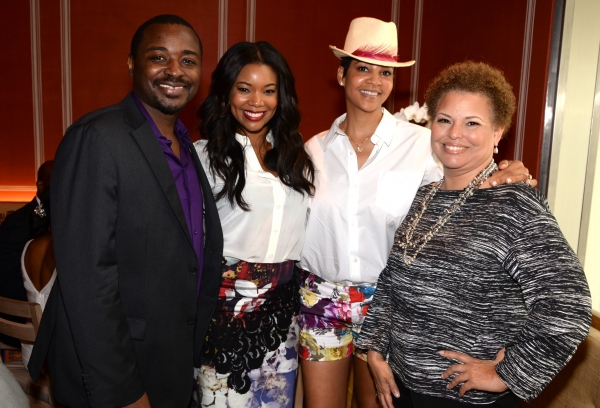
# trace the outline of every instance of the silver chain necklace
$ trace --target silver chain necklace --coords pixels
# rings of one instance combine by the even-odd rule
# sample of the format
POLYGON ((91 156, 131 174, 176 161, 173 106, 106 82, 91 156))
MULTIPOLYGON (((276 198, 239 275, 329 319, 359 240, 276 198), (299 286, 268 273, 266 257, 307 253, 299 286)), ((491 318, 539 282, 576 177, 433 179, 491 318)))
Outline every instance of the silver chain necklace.
POLYGON ((498 169, 493 159, 492 159, 487 167, 474 178, 471 182, 445 211, 443 215, 438 220, 429 231, 420 236, 413 239, 413 235, 417 226, 432 200, 434 196, 440 188, 444 181, 444 177, 434 186, 431 189, 423 201, 419 213, 412 216, 407 226, 398 243, 403 250, 403 254, 402 259, 406 265, 410 265, 415 259, 418 253, 437 232, 438 230, 442 228, 449 219, 465 202, 470 197, 474 194, 474 190, 480 187, 486 179, 498 169), (414 254, 408 257, 408 249, 415 250, 414 254))

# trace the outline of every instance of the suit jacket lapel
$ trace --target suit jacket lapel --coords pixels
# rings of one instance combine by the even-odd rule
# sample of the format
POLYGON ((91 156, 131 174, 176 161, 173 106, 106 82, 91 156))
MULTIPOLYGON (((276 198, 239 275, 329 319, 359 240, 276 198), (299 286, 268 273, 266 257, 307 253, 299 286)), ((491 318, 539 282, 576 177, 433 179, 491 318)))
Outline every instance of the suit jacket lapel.
POLYGON ((170 169, 163 152, 150 125, 139 110, 132 97, 129 94, 120 104, 125 112, 126 120, 134 129, 131 133, 145 156, 157 179, 176 217, 193 250, 193 245, 177 189, 170 169))

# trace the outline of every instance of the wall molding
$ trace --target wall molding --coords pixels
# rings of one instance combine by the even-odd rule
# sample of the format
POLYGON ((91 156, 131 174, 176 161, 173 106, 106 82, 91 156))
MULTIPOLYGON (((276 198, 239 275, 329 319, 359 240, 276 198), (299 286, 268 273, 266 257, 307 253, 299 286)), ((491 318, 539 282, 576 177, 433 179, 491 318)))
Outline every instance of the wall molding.
POLYGON ((392 0, 392 2, 391 7, 392 5, 391 14, 391 21, 395 23, 395 24, 397 28, 399 24, 400 8, 400 0, 392 0))
POLYGON ((256 0, 247 0, 246 26, 246 41, 251 42, 255 42, 256 16, 256 0))
POLYGON ((565 116, 565 107, 570 55, 573 32, 573 28, 575 5, 575 1, 566 1, 564 9, 564 15, 561 39, 558 78, 556 86, 556 101, 553 114, 552 129, 552 139, 550 149, 549 169, 547 179, 546 198, 547 196, 551 211, 555 210, 554 206, 557 200, 557 185, 559 169, 559 163, 560 151, 563 139, 563 128, 565 116))
POLYGON ((596 71, 596 78, 593 109, 590 130, 590 134, 587 159, 582 208, 577 254, 582 264, 585 265, 585 261, 586 251, 588 247, 588 240, 592 207, 592 202, 597 161, 600 130, 600 51, 599 49, 596 71))
POLYGON ((535 12, 536 0, 528 0, 527 7, 523 48, 518 106, 518 113, 516 125, 516 137, 514 151, 514 160, 522 160, 523 156, 525 132, 528 90, 530 74, 531 55, 533 44, 533 39, 535 16, 535 12))
POLYGON ((424 0, 416 0, 415 5, 415 12, 413 32, 413 57, 412 59, 416 61, 412 67, 411 76, 410 99, 411 104, 417 101, 418 95, 419 72, 420 60, 421 36, 422 30, 423 4, 424 0))
MULTIPOLYGON (((16 186, 4 185, 0 185, 0 192, 4 191, 9 192, 37 192, 37 190, 36 186, 16 186)), ((37 179, 37 174, 36 177, 37 179)))
POLYGON ((222 55, 226 52, 227 48, 227 41, 228 19, 228 0, 219 0, 219 9, 218 32, 218 56, 217 61, 221 59, 222 55))
POLYGON ((71 74, 71 52, 70 29, 70 0, 60 0, 60 19, 61 41, 61 68, 62 116, 63 134, 64 134, 73 121, 72 114, 72 97, 71 74))
POLYGON ((538 188, 544 195, 548 196, 548 192, 550 168, 550 162, 554 132, 555 119, 558 107, 558 101, 559 65, 561 57, 561 45, 565 15, 566 0, 555 0, 554 6, 550 52, 546 93, 546 98, 544 108, 544 122, 542 142, 540 150, 540 162, 537 176, 538 180, 538 188))
MULTIPOLYGON (((391 0, 391 21, 396 25, 397 31, 399 26, 400 4, 400 0, 391 0)), ((384 106, 390 112, 394 114, 395 110, 396 83, 394 81, 394 85, 390 94, 384 106)))
POLYGON ((41 28, 40 17, 40 7, 39 0, 30 0, 30 21, 31 43, 31 63, 32 85, 33 118, 34 134, 34 147, 35 165, 34 174, 37 174, 37 170, 45 160, 44 149, 43 103, 42 92, 42 66, 41 43, 40 32, 41 28))

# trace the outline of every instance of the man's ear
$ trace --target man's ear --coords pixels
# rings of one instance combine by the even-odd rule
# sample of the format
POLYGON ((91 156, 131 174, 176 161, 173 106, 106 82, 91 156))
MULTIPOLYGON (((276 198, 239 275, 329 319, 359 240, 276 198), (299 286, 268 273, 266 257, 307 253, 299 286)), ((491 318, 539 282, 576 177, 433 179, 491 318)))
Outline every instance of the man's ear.
POLYGON ((128 68, 128 72, 129 76, 133 76, 134 62, 134 61, 131 55, 129 55, 127 61, 128 68))

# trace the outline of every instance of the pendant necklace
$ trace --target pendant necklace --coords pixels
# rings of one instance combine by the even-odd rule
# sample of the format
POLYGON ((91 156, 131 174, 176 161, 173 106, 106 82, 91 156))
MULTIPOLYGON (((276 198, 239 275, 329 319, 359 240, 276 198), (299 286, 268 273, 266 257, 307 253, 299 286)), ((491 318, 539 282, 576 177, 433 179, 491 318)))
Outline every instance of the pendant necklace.
POLYGON ((445 224, 450 218, 465 202, 470 197, 474 194, 474 190, 480 187, 486 179, 498 169, 493 159, 492 159, 487 167, 479 173, 446 210, 434 225, 425 233, 419 237, 413 237, 414 232, 424 213, 427 209, 433 198, 444 182, 444 177, 435 185, 431 189, 423 201, 419 212, 411 217, 398 243, 403 250, 402 259, 406 265, 410 265, 414 260, 419 252, 427 243, 445 224), (411 257, 408 254, 409 249, 415 251, 411 257))
POLYGON ((350 140, 356 147, 354 148, 356 152, 360 153, 364 151, 364 148, 361 147, 365 142, 371 138, 371 136, 368 137, 363 140, 362 142, 358 143, 355 141, 349 133, 347 129, 344 132, 348 137, 350 140))

